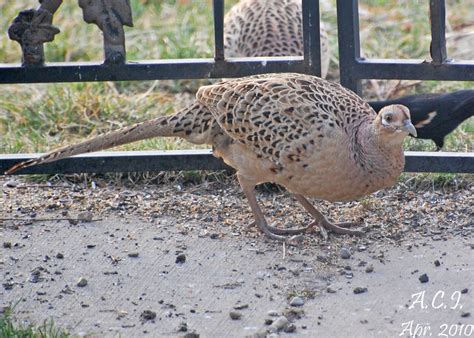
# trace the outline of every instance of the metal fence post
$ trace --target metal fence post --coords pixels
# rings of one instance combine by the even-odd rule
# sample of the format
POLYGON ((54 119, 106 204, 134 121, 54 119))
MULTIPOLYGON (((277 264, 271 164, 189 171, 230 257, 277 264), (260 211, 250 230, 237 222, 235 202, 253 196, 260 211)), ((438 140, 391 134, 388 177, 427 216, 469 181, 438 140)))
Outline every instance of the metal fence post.
POLYGON ((357 93, 360 93, 360 80, 355 75, 357 62, 360 58, 360 46, 359 25, 358 0, 337 0, 337 15, 338 33, 339 55, 340 80, 341 84, 357 93), (351 2, 350 6, 347 2, 351 2))

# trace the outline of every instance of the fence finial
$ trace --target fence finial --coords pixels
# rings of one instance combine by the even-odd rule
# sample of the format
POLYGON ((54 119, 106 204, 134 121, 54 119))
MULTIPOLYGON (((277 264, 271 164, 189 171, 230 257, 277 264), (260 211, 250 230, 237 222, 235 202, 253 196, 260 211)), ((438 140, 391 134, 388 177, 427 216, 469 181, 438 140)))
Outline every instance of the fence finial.
POLYGON ((22 66, 40 66, 44 64, 44 51, 43 44, 54 40, 55 35, 61 31, 58 28, 52 25, 53 15, 62 2, 62 0, 40 0, 41 6, 37 9, 30 9, 21 11, 13 21, 8 30, 8 34, 11 39, 16 41, 21 45, 22 51, 22 66))
POLYGON ((105 64, 117 64, 124 63, 126 59, 125 40, 123 25, 133 27, 132 13, 129 0, 79 0, 79 6, 82 8, 84 21, 96 24, 103 33, 104 41, 105 64))

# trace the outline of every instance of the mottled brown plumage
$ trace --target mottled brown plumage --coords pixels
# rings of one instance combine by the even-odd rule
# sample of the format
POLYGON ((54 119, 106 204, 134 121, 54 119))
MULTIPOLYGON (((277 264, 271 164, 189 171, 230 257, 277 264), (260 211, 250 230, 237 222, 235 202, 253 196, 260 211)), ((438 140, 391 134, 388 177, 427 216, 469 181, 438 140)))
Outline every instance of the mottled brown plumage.
POLYGON ((292 73, 257 75, 201 87, 193 104, 173 115, 145 122, 100 136, 76 145, 65 147, 12 168, 7 173, 29 166, 52 161, 77 154, 95 151, 147 138, 159 136, 177 136, 198 144, 212 144, 215 155, 237 170, 237 176, 254 214, 257 226, 271 238, 283 240, 282 234, 297 234, 307 228, 282 230, 268 226, 255 198, 254 185, 265 182, 275 182, 287 188, 316 220, 316 224, 338 233, 359 233, 330 223, 302 196, 308 196, 331 201, 342 201, 356 199, 372 192, 393 185, 405 165, 401 141, 410 133, 415 133, 408 109, 402 105, 387 106, 377 114, 368 104, 355 94, 339 85, 313 76, 292 73))
MULTIPOLYGON (((226 55, 230 57, 282 56, 303 56, 302 5, 301 0, 242 0, 231 8, 225 17, 224 28, 224 39, 226 55)), ((321 49, 321 74, 325 79, 329 67, 330 53, 328 37, 323 24, 321 23, 320 37, 321 49)))

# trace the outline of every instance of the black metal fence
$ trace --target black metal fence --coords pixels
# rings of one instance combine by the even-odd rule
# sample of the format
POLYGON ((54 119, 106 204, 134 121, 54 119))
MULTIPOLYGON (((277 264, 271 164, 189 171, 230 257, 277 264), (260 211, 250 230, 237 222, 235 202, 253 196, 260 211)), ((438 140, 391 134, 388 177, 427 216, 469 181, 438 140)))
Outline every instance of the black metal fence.
MULTIPOLYGON (((24 83, 111 81, 239 77, 253 74, 275 72, 295 72, 319 75, 321 71, 319 23, 319 2, 315 0, 302 0, 303 8, 303 25, 304 55, 299 57, 225 58, 223 30, 224 12, 224 0, 213 0, 215 39, 215 55, 213 59, 193 59, 133 61, 125 62, 125 57, 116 62, 92 63, 77 62, 69 63, 63 62, 32 66, 16 64, 0 64, 0 84, 24 83)), ((344 86, 358 92, 361 79, 409 79, 474 81, 474 62, 457 63, 447 60, 445 38, 445 0, 430 0, 432 36, 431 53, 434 61, 428 63, 423 60, 368 60, 360 57, 358 10, 358 0, 337 0, 339 51, 341 82, 344 86)), ((220 160, 213 158, 209 151, 179 151, 167 152, 159 151, 151 152, 113 152, 84 155, 21 170, 18 174, 37 173, 52 173, 161 171, 166 170, 194 170, 205 169, 214 170, 227 168, 220 160)), ((474 172, 474 153, 407 152, 407 162, 405 170, 412 172, 474 172)), ((0 158, 0 172, 4 171, 17 162, 37 156, 36 154, 2 154, 0 158)))

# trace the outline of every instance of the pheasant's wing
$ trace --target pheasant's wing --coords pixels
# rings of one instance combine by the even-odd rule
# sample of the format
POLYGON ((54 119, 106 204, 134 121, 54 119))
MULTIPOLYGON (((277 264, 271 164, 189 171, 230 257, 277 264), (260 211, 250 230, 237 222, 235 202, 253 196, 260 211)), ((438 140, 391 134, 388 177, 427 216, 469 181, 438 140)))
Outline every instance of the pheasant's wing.
POLYGON ((318 147, 322 147, 325 138, 341 139, 350 137, 350 126, 356 125, 358 120, 373 119, 376 114, 364 101, 351 92, 336 84, 308 75, 288 73, 289 74, 275 74, 259 75, 234 81, 230 80, 214 85, 202 87, 197 94, 197 99, 209 109, 220 126, 231 138, 247 146, 260 157, 268 158, 277 166, 290 162, 305 162, 318 147))

